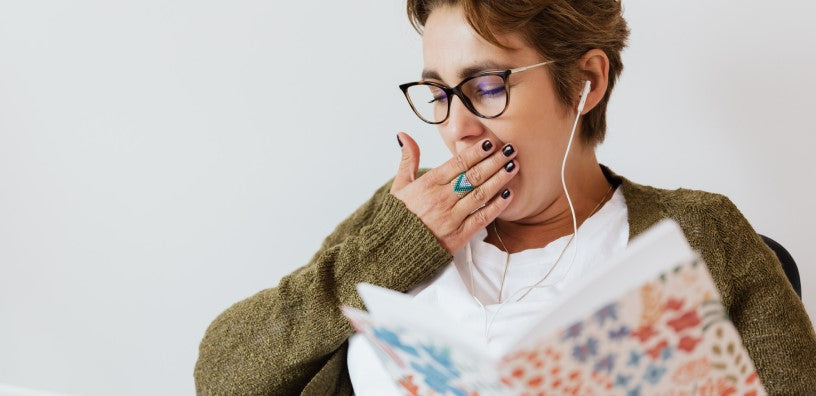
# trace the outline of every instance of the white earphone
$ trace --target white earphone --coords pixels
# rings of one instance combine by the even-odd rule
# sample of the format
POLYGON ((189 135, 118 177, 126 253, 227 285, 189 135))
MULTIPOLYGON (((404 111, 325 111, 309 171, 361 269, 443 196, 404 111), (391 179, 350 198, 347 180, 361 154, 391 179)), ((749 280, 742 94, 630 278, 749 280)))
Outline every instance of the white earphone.
POLYGON ((591 83, 588 79, 587 81, 586 79, 584 87, 582 91, 578 107, 578 113, 580 114, 583 110, 589 91, 590 93, 591 87, 591 83))
MULTIPOLYGON (((571 131, 570 136, 562 163, 561 174, 562 187, 566 195, 573 219, 575 247, 569 266, 566 271, 564 277, 573 264, 578 252, 577 220, 572 202, 566 186, 564 174, 567 158, 571 147, 578 121, 584 108, 588 94, 591 89, 591 82, 586 80, 580 96, 576 117, 571 131)), ((520 289, 509 298, 499 305, 488 325, 487 320, 487 311, 484 305, 475 296, 473 286, 472 249, 468 241, 466 253, 469 265, 470 281, 470 292, 474 299, 482 308, 485 318, 485 338, 489 338, 489 332, 496 317, 507 302, 520 293, 520 292, 539 287, 543 287, 540 283, 547 278, 548 274, 536 284, 529 286, 520 289)))

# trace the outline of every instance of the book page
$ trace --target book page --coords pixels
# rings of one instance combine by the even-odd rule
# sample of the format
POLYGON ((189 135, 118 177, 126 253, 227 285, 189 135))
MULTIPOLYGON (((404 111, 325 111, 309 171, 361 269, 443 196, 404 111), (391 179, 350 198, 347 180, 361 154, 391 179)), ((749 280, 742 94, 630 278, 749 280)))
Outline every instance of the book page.
POLYGON ((512 349, 527 346, 542 335, 550 334, 563 327, 590 314, 605 304, 646 282, 655 279, 662 273, 696 256, 686 240, 682 230, 676 222, 670 219, 664 219, 652 226, 648 230, 632 240, 626 250, 620 255, 612 259, 612 264, 606 267, 607 271, 588 278, 560 303, 544 318, 532 326, 525 336, 521 337, 512 349))
POLYGON ((360 283, 357 288, 370 313, 346 306, 340 307, 359 334, 363 334, 374 348, 387 371, 404 393, 417 395, 438 394, 470 395, 476 392, 483 394, 499 394, 502 390, 496 369, 497 360, 486 353, 486 346, 481 340, 456 331, 456 324, 436 310, 413 302, 410 296, 372 285, 360 283))

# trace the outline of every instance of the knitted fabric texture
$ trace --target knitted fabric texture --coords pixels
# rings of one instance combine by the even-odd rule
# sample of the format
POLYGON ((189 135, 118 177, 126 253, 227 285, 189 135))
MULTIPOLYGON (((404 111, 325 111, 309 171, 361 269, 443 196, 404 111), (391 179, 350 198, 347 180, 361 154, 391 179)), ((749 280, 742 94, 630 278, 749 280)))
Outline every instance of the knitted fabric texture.
MULTIPOLYGON (((194 376, 197 395, 351 395, 352 389, 346 364, 349 337, 353 334, 353 329, 339 310, 341 304, 364 308, 355 288, 356 283, 366 282, 405 292, 431 277, 451 262, 452 257, 418 218, 389 192, 393 179, 377 190, 371 198, 337 226, 307 264, 281 279, 277 287, 266 289, 233 305, 218 316, 209 326, 200 345, 194 376)), ((800 300, 787 280, 776 256, 763 242, 734 204, 723 195, 688 189, 666 190, 634 183, 601 165, 607 179, 622 189, 628 210, 630 240, 664 217, 673 218, 680 224, 691 246, 701 253, 721 294, 723 304, 739 332, 766 389, 772 394, 812 394, 816 388, 816 335, 800 300)))

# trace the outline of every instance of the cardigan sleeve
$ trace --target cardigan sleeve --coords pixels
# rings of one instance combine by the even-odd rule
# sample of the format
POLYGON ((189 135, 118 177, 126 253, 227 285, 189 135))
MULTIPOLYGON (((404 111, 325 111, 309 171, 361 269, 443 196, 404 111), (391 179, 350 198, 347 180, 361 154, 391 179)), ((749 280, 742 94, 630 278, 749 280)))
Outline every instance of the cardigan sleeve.
POLYGON ((199 346, 199 355, 194 372, 196 390, 198 395, 263 395, 298 394, 335 351, 353 334, 353 329, 339 310, 341 304, 363 307, 355 288, 358 282, 368 282, 404 292, 431 276, 453 258, 418 218, 399 200, 389 193, 392 180, 380 187, 370 199, 339 225, 323 242, 321 247, 307 264, 281 279, 277 287, 267 289, 235 304, 219 315, 209 326, 199 346))
POLYGON ((725 266, 731 273, 730 290, 732 294, 726 307, 755 365, 758 375, 769 394, 809 394, 816 389, 816 334, 802 303, 787 279, 776 255, 761 239, 746 219, 728 198, 721 196, 718 209, 722 216, 719 220, 720 240, 725 247, 725 266))

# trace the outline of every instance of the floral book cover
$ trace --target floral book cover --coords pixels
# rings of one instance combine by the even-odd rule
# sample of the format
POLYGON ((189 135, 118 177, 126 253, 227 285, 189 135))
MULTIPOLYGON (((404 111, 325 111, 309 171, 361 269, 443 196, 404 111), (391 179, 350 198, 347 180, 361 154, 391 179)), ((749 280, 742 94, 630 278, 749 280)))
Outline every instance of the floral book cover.
POLYGON ((679 226, 673 220, 664 220, 631 242, 624 255, 614 260, 613 271, 588 280, 554 310, 534 323, 517 342, 505 350, 494 351, 476 334, 465 333, 440 312, 413 302, 410 296, 367 284, 357 285, 368 312, 346 306, 340 307, 355 329, 373 345, 384 366, 405 395, 667 395, 762 395, 766 394, 737 332, 723 308, 716 288, 702 259, 688 245, 679 226))

